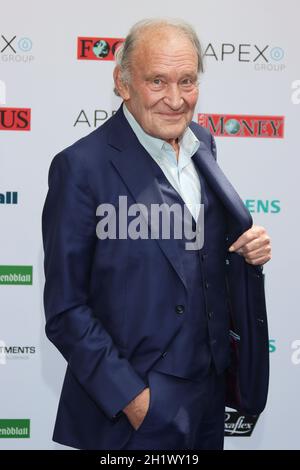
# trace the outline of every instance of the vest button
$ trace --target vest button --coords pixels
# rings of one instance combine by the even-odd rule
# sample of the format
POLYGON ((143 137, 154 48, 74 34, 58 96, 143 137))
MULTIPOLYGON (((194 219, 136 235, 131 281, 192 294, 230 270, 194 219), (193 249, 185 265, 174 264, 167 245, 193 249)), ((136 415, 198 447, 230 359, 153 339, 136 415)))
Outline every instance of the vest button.
POLYGON ((205 288, 208 289, 210 285, 207 280, 206 282, 205 280, 205 288))
POLYGON ((185 310, 185 307, 182 305, 176 305, 175 310, 177 314, 183 314, 185 310))
POLYGON ((208 318, 211 319, 213 315, 213 311, 209 311, 208 314, 208 318))

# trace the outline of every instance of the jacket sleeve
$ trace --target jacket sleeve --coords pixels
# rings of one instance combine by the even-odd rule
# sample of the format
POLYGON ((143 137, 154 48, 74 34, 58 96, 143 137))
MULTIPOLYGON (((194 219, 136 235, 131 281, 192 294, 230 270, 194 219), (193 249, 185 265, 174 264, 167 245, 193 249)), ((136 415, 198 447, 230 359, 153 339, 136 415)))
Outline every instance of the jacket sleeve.
POLYGON ((147 386, 134 370, 126 358, 121 356, 111 337, 93 312, 89 305, 89 277, 91 269, 96 238, 96 204, 91 195, 87 181, 87 175, 77 156, 62 152, 53 159, 49 172, 49 188, 43 211, 42 222, 43 240, 45 257, 44 262, 45 277, 44 304, 46 319, 46 333, 48 337, 63 355, 77 380, 94 401, 110 419, 115 418, 128 403, 147 386))

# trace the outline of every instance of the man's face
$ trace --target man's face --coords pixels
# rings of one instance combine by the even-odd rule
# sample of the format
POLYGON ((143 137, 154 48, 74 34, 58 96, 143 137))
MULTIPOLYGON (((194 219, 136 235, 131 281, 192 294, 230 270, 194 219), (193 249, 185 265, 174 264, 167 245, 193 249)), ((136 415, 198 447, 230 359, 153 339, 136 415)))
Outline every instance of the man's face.
POLYGON ((122 95, 127 107, 144 130, 150 135, 168 141, 179 138, 191 121, 198 96, 197 74, 198 60, 196 51, 189 39, 173 28, 163 30, 153 29, 145 32, 137 44, 132 54, 130 82, 125 87, 125 91, 122 95))

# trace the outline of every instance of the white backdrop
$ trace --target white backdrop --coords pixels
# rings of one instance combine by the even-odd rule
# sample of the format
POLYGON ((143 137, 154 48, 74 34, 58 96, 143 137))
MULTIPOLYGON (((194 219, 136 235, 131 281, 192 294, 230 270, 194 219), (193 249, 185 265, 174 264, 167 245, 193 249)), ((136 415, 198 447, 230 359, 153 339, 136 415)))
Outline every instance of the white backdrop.
POLYGON ((113 61, 91 60, 77 60, 77 37, 110 38, 123 38, 132 24, 143 17, 163 16, 180 17, 192 23, 198 32, 205 50, 209 44, 205 75, 201 78, 200 97, 196 110, 195 121, 198 113, 231 115, 284 116, 284 138, 239 137, 235 136, 217 137, 219 163, 231 180, 252 212, 255 222, 266 226, 273 239, 273 259, 265 268, 270 334, 271 377, 269 398, 266 410, 259 419, 250 437, 243 435, 225 438, 226 449, 299 449, 300 338, 298 268, 300 264, 298 244, 299 168, 299 116, 300 106, 299 27, 300 5, 297 0, 253 0, 247 3, 234 0, 209 2, 198 0, 164 0, 116 2, 56 0, 50 2, 29 0, 2 3, 0 13, 0 368, 1 397, 0 402, 0 420, 30 419, 30 438, 0 438, 0 449, 51 449, 64 448, 50 441, 65 367, 64 360, 45 337, 42 293, 44 280, 42 263, 41 212, 47 188, 47 175, 50 161, 57 152, 93 130, 95 109, 100 120, 108 116, 121 104, 112 91, 113 61), (33 266, 32 285, 8 285, 3 276, 4 266, 33 266), (11 111, 3 108, 31 108, 31 131, 7 130, 11 111), (224 52, 236 51, 221 57, 222 43, 224 52))

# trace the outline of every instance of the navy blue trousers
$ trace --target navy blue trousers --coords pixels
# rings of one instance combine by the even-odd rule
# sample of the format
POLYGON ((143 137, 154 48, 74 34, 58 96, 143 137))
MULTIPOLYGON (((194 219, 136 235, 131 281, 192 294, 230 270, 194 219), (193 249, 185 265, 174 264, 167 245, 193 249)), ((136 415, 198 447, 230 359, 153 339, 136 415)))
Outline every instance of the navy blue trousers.
POLYGON ((148 411, 141 425, 136 431, 132 427, 132 432, 129 439, 122 450, 223 450, 224 435, 225 390, 224 383, 224 374, 218 375, 212 368, 207 375, 200 381, 192 381, 153 370, 149 371, 150 403, 148 411))

